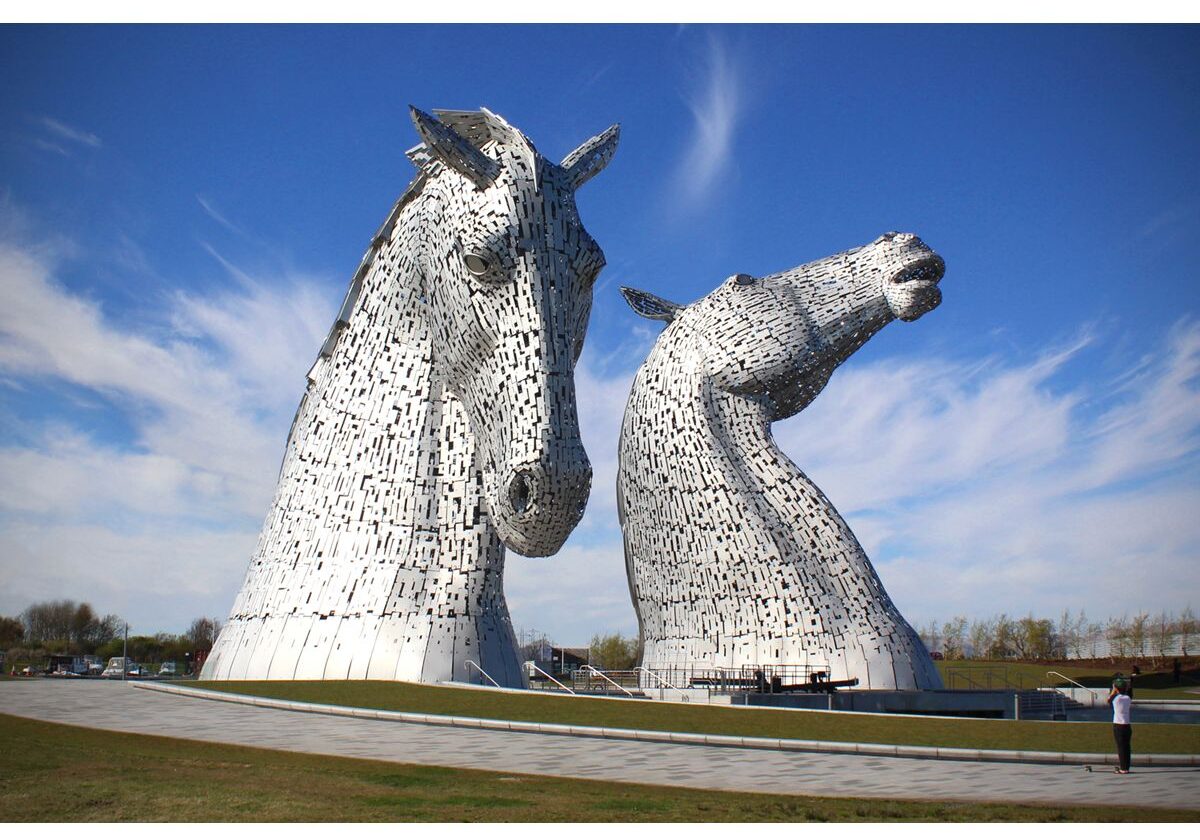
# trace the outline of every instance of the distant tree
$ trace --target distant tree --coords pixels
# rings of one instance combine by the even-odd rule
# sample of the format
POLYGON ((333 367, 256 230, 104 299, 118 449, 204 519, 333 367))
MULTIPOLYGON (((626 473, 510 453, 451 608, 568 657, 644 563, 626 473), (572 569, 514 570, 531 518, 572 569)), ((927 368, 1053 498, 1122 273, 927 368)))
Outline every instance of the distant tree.
POLYGON ((1164 610, 1153 620, 1152 628, 1153 644, 1157 659, 1161 661, 1166 659, 1173 640, 1175 623, 1172 617, 1164 610))
POLYGON ((1032 614, 1015 622, 1012 635, 1012 643, 1018 658, 1042 660, 1051 658, 1053 639, 1053 623, 1047 619, 1035 619, 1032 614))
POLYGON ((193 650, 211 650, 221 628, 221 622, 215 618, 201 617, 194 620, 185 634, 192 646, 193 650))
POLYGON ((1189 649, 1194 646, 1198 630, 1197 620, 1189 604, 1183 611, 1175 623, 1175 629, 1178 634, 1182 653, 1185 657, 1189 655, 1189 649))
POLYGON ((1150 618, 1148 613, 1143 612, 1136 614, 1129 622, 1129 655, 1135 657, 1145 656, 1145 652, 1150 618))
POLYGON ((924 644, 929 652, 941 651, 942 649, 939 623, 935 620, 930 620, 925 630, 918 634, 924 644))
POLYGON ((123 636, 126 624, 124 620, 119 615, 113 614, 109 614, 100 619, 95 629, 94 641, 98 644, 103 644, 109 641, 117 638, 123 636))
POLYGON ((81 647, 91 640, 99 620, 90 604, 85 602, 77 605, 71 618, 70 641, 77 646, 81 647))
POLYGON ((992 637, 987 655, 991 659, 1005 659, 1010 657, 1014 654, 1016 645, 1017 624, 1003 613, 994 620, 992 637))
POLYGON ((129 657, 140 663, 158 663, 172 658, 170 652, 175 642, 176 637, 169 634, 160 633, 153 636, 130 636, 128 644, 129 657))
POLYGON ((1090 626, 1085 611, 1081 609, 1074 621, 1072 629, 1072 641, 1069 654, 1077 658, 1083 658, 1090 645, 1090 626))
POLYGON ((967 619, 962 616, 957 616, 942 625, 943 653, 946 659, 957 660, 964 658, 967 632, 967 619))
POLYGON ((986 658, 992 646, 994 632, 992 622, 985 619, 972 621, 969 631, 969 638, 972 649, 972 657, 978 659, 986 658))
POLYGON ((637 639, 632 637, 627 638, 618 633, 607 635, 595 635, 590 644, 590 658, 593 665, 603 670, 622 670, 632 668, 638 661, 637 639))
POLYGON ((0 616, 0 650, 5 650, 23 642, 25 637, 25 628, 21 621, 17 618, 0 616))
POLYGON ((521 661, 547 661, 550 657, 550 650, 554 645, 551 639, 544 633, 534 630, 517 630, 516 635, 520 648, 521 661))
POLYGON ((1129 621, 1127 616, 1123 615, 1118 618, 1109 618, 1104 630, 1105 636, 1109 643, 1109 659, 1128 657, 1129 645, 1129 621))
POLYGON ((1071 651, 1076 631, 1074 622, 1072 618, 1070 609, 1063 609, 1054 637, 1052 649, 1052 657, 1056 659, 1066 659, 1071 651))
POLYGON ((1106 627, 1099 623, 1095 622, 1091 622, 1087 624, 1085 636, 1090 658, 1094 659, 1099 657, 1099 644, 1106 639, 1106 627))
POLYGON ((97 647, 94 654, 106 660, 123 655, 123 638, 114 638, 97 647))
POLYGON ((74 620, 78 605, 73 601, 65 600, 36 603, 27 608, 22 614, 21 619, 25 629, 25 637, 27 641, 36 643, 53 642, 67 642, 71 640, 74 620))

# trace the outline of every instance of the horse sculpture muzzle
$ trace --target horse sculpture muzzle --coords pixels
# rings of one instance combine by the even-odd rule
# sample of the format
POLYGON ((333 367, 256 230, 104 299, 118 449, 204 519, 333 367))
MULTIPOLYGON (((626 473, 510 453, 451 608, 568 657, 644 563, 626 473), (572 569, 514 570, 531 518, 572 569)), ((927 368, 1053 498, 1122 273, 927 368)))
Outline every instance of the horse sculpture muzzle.
POLYGON ((549 556, 558 550, 582 517, 590 493, 592 470, 581 442, 555 447, 556 453, 531 462, 512 464, 500 471, 497 477, 497 508, 493 512, 493 520, 505 543, 513 550, 526 556, 549 556))
POLYGON ((920 238, 911 233, 885 234, 884 240, 901 249, 898 255, 902 266, 884 281, 884 294, 890 310, 900 320, 908 322, 914 321, 938 306, 942 299, 939 283, 945 272, 945 261, 925 245, 920 238))

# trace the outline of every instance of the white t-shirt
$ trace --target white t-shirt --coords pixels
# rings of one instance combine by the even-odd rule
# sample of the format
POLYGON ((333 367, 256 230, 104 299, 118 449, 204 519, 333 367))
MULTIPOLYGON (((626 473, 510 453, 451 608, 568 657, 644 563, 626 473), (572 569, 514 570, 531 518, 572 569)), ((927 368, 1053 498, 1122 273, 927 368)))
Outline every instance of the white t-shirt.
POLYGON ((1131 699, 1128 695, 1120 694, 1113 698, 1112 704, 1114 712, 1113 719, 1113 724, 1130 724, 1130 717, 1131 699))

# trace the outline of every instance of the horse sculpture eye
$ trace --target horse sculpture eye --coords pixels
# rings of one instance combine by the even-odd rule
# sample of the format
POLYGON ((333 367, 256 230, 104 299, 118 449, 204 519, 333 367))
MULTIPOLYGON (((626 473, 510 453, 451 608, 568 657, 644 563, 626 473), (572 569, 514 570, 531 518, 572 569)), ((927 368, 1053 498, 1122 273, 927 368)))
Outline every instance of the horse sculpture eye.
POLYGON ((487 273, 490 267, 489 261, 484 257, 476 253, 468 253, 464 255, 463 261, 466 267, 469 272, 476 276, 481 276, 487 273))

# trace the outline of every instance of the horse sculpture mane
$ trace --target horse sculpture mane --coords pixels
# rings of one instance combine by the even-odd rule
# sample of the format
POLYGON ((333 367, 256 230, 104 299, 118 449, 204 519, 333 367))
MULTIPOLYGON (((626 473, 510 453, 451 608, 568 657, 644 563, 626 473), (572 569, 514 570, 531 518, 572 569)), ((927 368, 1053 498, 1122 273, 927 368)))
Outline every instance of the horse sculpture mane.
POLYGON ((579 437, 572 372, 585 336, 594 279, 603 265, 603 254, 581 225, 573 191, 604 168, 617 146, 617 126, 589 139, 557 165, 544 159, 522 133, 488 110, 438 112, 440 120, 413 108, 413 121, 423 142, 407 153, 419 170, 373 238, 313 367, 290 431, 274 499, 242 588, 202 674, 214 679, 393 679, 423 681, 468 679, 472 665, 503 685, 524 685, 502 587, 505 546, 531 556, 554 554, 580 519, 590 488, 590 467, 579 437))
POLYGON ((621 290, 638 314, 669 323, 637 374, 624 417, 619 444, 618 503, 631 593, 639 621, 643 665, 654 668, 758 669, 767 666, 804 666, 867 688, 937 688, 942 684, 925 648, 892 603, 853 533, 825 496, 779 449, 770 433, 770 422, 795 414, 814 400, 836 367, 893 319, 913 320, 938 305, 943 262, 914 235, 892 233, 864 246, 766 278, 737 274, 701 300, 686 307, 631 288, 621 290))

